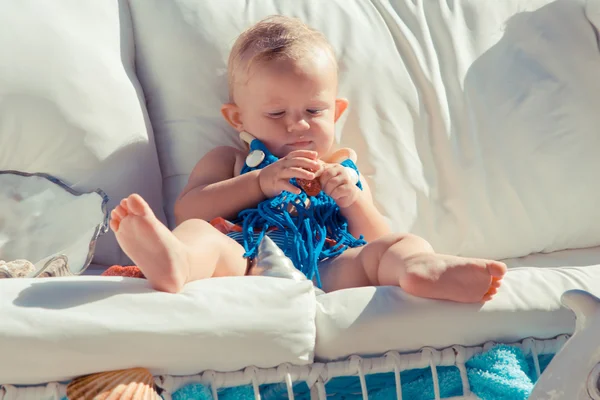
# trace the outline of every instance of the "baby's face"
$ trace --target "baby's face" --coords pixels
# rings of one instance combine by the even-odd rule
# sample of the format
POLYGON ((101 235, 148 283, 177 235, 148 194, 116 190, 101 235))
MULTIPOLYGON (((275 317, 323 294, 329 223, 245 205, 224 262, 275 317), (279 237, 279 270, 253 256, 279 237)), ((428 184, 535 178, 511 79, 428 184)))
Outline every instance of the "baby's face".
POLYGON ((282 157, 295 150, 312 150, 318 152, 319 156, 325 156, 332 148, 334 137, 334 126, 336 118, 341 113, 336 111, 337 75, 336 68, 329 55, 325 53, 309 57, 301 63, 295 63, 288 61, 273 62, 251 68, 244 82, 235 87, 236 103, 239 109, 243 129, 262 141, 275 156, 282 157))

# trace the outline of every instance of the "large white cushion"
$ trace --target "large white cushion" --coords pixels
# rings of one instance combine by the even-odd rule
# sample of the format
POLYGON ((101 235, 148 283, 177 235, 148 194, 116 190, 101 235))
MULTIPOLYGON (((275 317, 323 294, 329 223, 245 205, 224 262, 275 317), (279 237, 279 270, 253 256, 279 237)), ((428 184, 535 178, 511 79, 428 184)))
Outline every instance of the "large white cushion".
POLYGON ((0 280, 0 384, 32 384, 67 380, 82 374, 140 366, 149 368, 154 374, 190 375, 209 369, 220 371, 233 371, 252 365, 259 367, 273 367, 286 362, 302 365, 311 363, 315 341, 315 294, 311 282, 300 283, 286 279, 259 277, 217 278, 189 283, 180 294, 169 294, 152 290, 146 280, 130 278, 86 277, 73 278, 22 279, 0 280))
POLYGON ((600 248, 594 248, 535 255, 518 260, 507 260, 507 264, 511 267, 498 294, 490 301, 484 304, 463 304, 416 298, 395 287, 363 288, 345 290, 318 296, 317 315, 317 343, 314 357, 319 360, 334 360, 353 354, 382 354, 389 350, 410 351, 426 346, 442 349, 456 344, 466 346, 480 345, 488 341, 515 342, 527 337, 542 338, 551 338, 561 334, 571 334, 575 327, 575 315, 561 304, 561 295, 569 289, 581 289, 600 295, 600 248))
MULTIPOLYGON (((52 174, 81 191, 102 188, 110 198, 109 209, 123 197, 134 192, 140 193, 163 219, 161 195, 161 176, 152 134, 139 84, 135 76, 132 26, 127 3, 123 1, 88 1, 69 0, 53 3, 24 0, 0 4, 0 121, 0 168, 52 174)), ((111 232, 98 240, 95 262, 106 265, 127 262, 111 232)))
POLYGON ((132 14, 136 29, 137 70, 147 96, 165 180, 164 185, 168 213, 196 161, 216 145, 239 145, 236 135, 222 119, 218 108, 227 100, 226 61, 231 44, 243 29, 265 16, 276 13, 297 16, 326 34, 339 55, 341 72, 340 94, 349 98, 351 106, 339 125, 338 141, 359 151, 358 165, 372 185, 376 201, 397 231, 411 231, 425 236, 441 252, 499 258, 523 256, 533 252, 600 245, 600 189, 595 178, 600 167, 597 105, 600 101, 600 56, 594 30, 584 14, 584 0, 466 1, 461 2, 396 0, 392 1, 350 2, 344 0, 287 2, 232 0, 213 1, 191 0, 131 0, 132 14))

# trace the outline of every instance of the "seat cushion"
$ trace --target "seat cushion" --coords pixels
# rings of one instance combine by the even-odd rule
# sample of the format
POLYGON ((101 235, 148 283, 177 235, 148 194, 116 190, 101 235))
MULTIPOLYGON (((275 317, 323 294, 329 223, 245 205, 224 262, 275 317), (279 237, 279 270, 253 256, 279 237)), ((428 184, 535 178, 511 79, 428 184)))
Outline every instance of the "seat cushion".
POLYGON ((83 276, 75 278, 15 279, 0 280, 0 334, 3 344, 0 365, 0 384, 33 384, 66 380, 89 373, 135 367, 147 367, 155 374, 190 375, 209 369, 220 371, 235 371, 250 365, 266 368, 285 363, 304 365, 312 362, 315 339, 315 294, 311 282, 299 282, 278 278, 256 277, 219 278, 188 283, 180 294, 169 294, 152 290, 145 279, 83 276))
POLYGON ((600 248, 593 248, 537 255, 517 260, 506 260, 510 268, 498 293, 492 300, 483 304, 465 304, 417 298, 396 287, 371 287, 343 290, 317 297, 317 341, 315 356, 316 360, 336 360, 356 353, 361 354, 379 355, 391 350, 410 351, 424 347, 445 348, 453 345, 474 346, 490 341, 509 343, 529 337, 540 338, 551 338, 561 334, 572 334, 575 327, 575 315, 561 304, 561 295, 569 289, 581 289, 600 295, 600 248))
MULTIPOLYGON (((0 98, 0 170, 13 170, 49 173, 80 191, 103 190, 109 197, 109 212, 123 197, 133 193, 140 193, 163 220, 161 189, 162 180, 152 133, 139 83, 135 75, 133 32, 127 1, 89 2, 69 0, 55 4, 24 0, 0 3, 0 98)), ((105 265, 128 263, 127 259, 118 246, 113 234, 109 232, 98 239, 94 262, 105 265)))

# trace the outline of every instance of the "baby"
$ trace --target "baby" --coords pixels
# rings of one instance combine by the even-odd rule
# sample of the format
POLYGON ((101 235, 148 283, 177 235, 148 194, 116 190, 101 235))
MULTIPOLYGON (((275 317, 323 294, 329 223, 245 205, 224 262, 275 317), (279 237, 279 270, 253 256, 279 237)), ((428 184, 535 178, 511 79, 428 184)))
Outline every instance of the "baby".
POLYGON ((274 16, 260 22, 241 34, 234 45, 229 60, 228 71, 230 102, 222 106, 222 113, 226 121, 245 138, 256 138, 275 162, 262 163, 265 153, 252 154, 230 147, 219 147, 209 152, 197 163, 175 205, 175 213, 178 226, 172 231, 158 221, 145 201, 136 193, 123 200, 111 213, 111 226, 123 250, 138 266, 155 289, 176 293, 188 282, 213 277, 245 275, 249 265, 241 239, 227 233, 233 225, 226 222, 239 217, 241 211, 256 208, 258 204, 274 197, 300 195, 302 190, 295 180, 319 181, 323 194, 347 223, 341 225, 357 240, 342 253, 320 261, 317 270, 324 291, 375 285, 399 286, 415 296, 469 303, 487 301, 495 294, 507 267, 501 262, 437 254, 426 240, 411 234, 392 233, 374 204, 367 182, 360 177, 357 185, 355 170, 332 161, 334 150, 334 125, 348 106, 348 101, 337 97, 338 81, 337 63, 332 49, 323 35, 293 18, 274 16))

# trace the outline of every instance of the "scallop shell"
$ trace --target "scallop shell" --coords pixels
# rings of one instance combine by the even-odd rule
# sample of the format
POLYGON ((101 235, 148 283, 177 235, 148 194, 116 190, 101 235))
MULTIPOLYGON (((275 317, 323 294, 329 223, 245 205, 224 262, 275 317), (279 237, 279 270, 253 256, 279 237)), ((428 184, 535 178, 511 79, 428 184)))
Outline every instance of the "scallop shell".
POLYGON ((70 400, 156 400, 160 398, 154 387, 154 379, 151 373, 145 368, 134 368, 130 369, 104 372, 88 375, 77 378, 68 384, 67 389, 67 398, 70 400))

